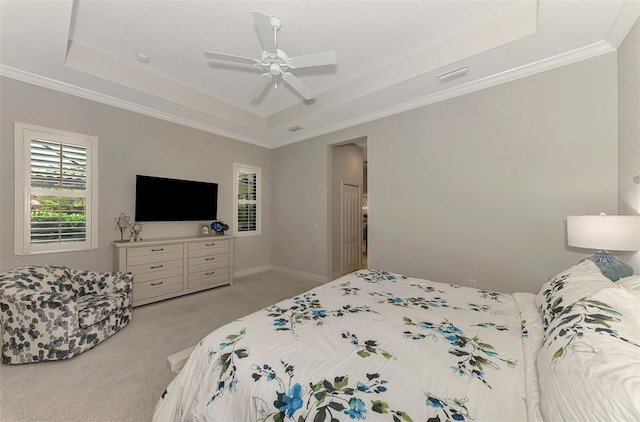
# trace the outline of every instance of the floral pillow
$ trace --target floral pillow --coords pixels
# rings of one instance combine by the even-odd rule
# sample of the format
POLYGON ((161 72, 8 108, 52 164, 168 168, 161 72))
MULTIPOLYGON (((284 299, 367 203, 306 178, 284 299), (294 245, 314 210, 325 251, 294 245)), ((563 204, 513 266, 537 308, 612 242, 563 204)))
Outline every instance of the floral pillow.
POLYGON ((614 285, 612 281, 605 277, 600 270, 592 261, 584 260, 554 277, 543 285, 536 297, 535 302, 540 314, 545 331, 553 321, 565 308, 578 300, 590 295, 601 289, 611 287, 614 285))
POLYGON ((640 322, 640 291, 616 287, 603 288, 592 294, 565 305, 550 324, 545 334, 537 360, 538 373, 541 392, 541 407, 545 420, 620 421, 640 420, 640 322))

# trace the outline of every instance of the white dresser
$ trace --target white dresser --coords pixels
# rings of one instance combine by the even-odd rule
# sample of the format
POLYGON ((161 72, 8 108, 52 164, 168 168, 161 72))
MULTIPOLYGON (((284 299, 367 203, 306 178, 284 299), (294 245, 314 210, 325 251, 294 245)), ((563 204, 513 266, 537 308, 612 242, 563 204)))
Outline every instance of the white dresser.
POLYGON ((134 274, 132 304, 136 306, 220 286, 233 284, 233 236, 211 236, 205 237, 171 238, 146 240, 139 242, 113 242, 115 251, 114 258, 114 266, 116 271, 130 272, 134 274))

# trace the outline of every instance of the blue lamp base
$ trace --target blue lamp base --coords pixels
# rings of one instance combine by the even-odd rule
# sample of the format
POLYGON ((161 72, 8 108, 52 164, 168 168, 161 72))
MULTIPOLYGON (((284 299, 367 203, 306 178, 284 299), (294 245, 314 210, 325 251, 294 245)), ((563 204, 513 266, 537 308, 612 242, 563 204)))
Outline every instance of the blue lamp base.
POLYGON ((603 274, 605 276, 611 280, 616 281, 622 278, 633 275, 633 268, 627 264, 616 258, 606 250, 602 250, 597 252, 592 256, 585 259, 590 260, 596 264, 603 274))

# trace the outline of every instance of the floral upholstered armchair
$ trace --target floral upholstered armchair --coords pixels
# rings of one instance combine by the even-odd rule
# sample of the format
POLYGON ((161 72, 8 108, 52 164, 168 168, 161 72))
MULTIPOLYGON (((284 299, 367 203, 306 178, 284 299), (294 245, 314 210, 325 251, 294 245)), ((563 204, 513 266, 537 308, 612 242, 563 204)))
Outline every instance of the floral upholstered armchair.
POLYGON ((2 335, 2 363, 15 364, 52 360, 67 359, 93 347, 123 328, 130 321, 132 310, 131 301, 132 277, 130 273, 106 273, 72 269, 60 266, 27 266, 0 273, 0 319, 2 335))

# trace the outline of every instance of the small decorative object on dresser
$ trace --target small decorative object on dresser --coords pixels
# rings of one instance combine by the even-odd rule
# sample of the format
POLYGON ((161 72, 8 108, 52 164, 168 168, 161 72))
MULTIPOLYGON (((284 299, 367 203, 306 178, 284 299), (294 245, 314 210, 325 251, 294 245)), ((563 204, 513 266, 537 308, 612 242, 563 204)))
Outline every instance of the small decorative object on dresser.
POLYGON ((137 242, 143 241, 140 235, 140 234, 141 233, 143 224, 138 222, 134 222, 131 226, 131 234, 130 241, 137 242))
POLYGON ((114 218, 114 219, 116 223, 115 230, 119 230, 121 234, 121 237, 119 241, 124 242, 124 241, 128 241, 128 239, 125 240, 123 236, 124 231, 131 226, 130 221, 130 217, 125 215, 122 211, 119 216, 114 218))
POLYGON ((208 236, 211 234, 210 231, 209 226, 205 224, 203 226, 201 223, 200 228, 200 236, 208 236))
POLYGON ((215 235, 224 235, 225 231, 229 230, 229 226, 224 221, 220 220, 215 221, 211 223, 211 228, 214 232, 215 235))

